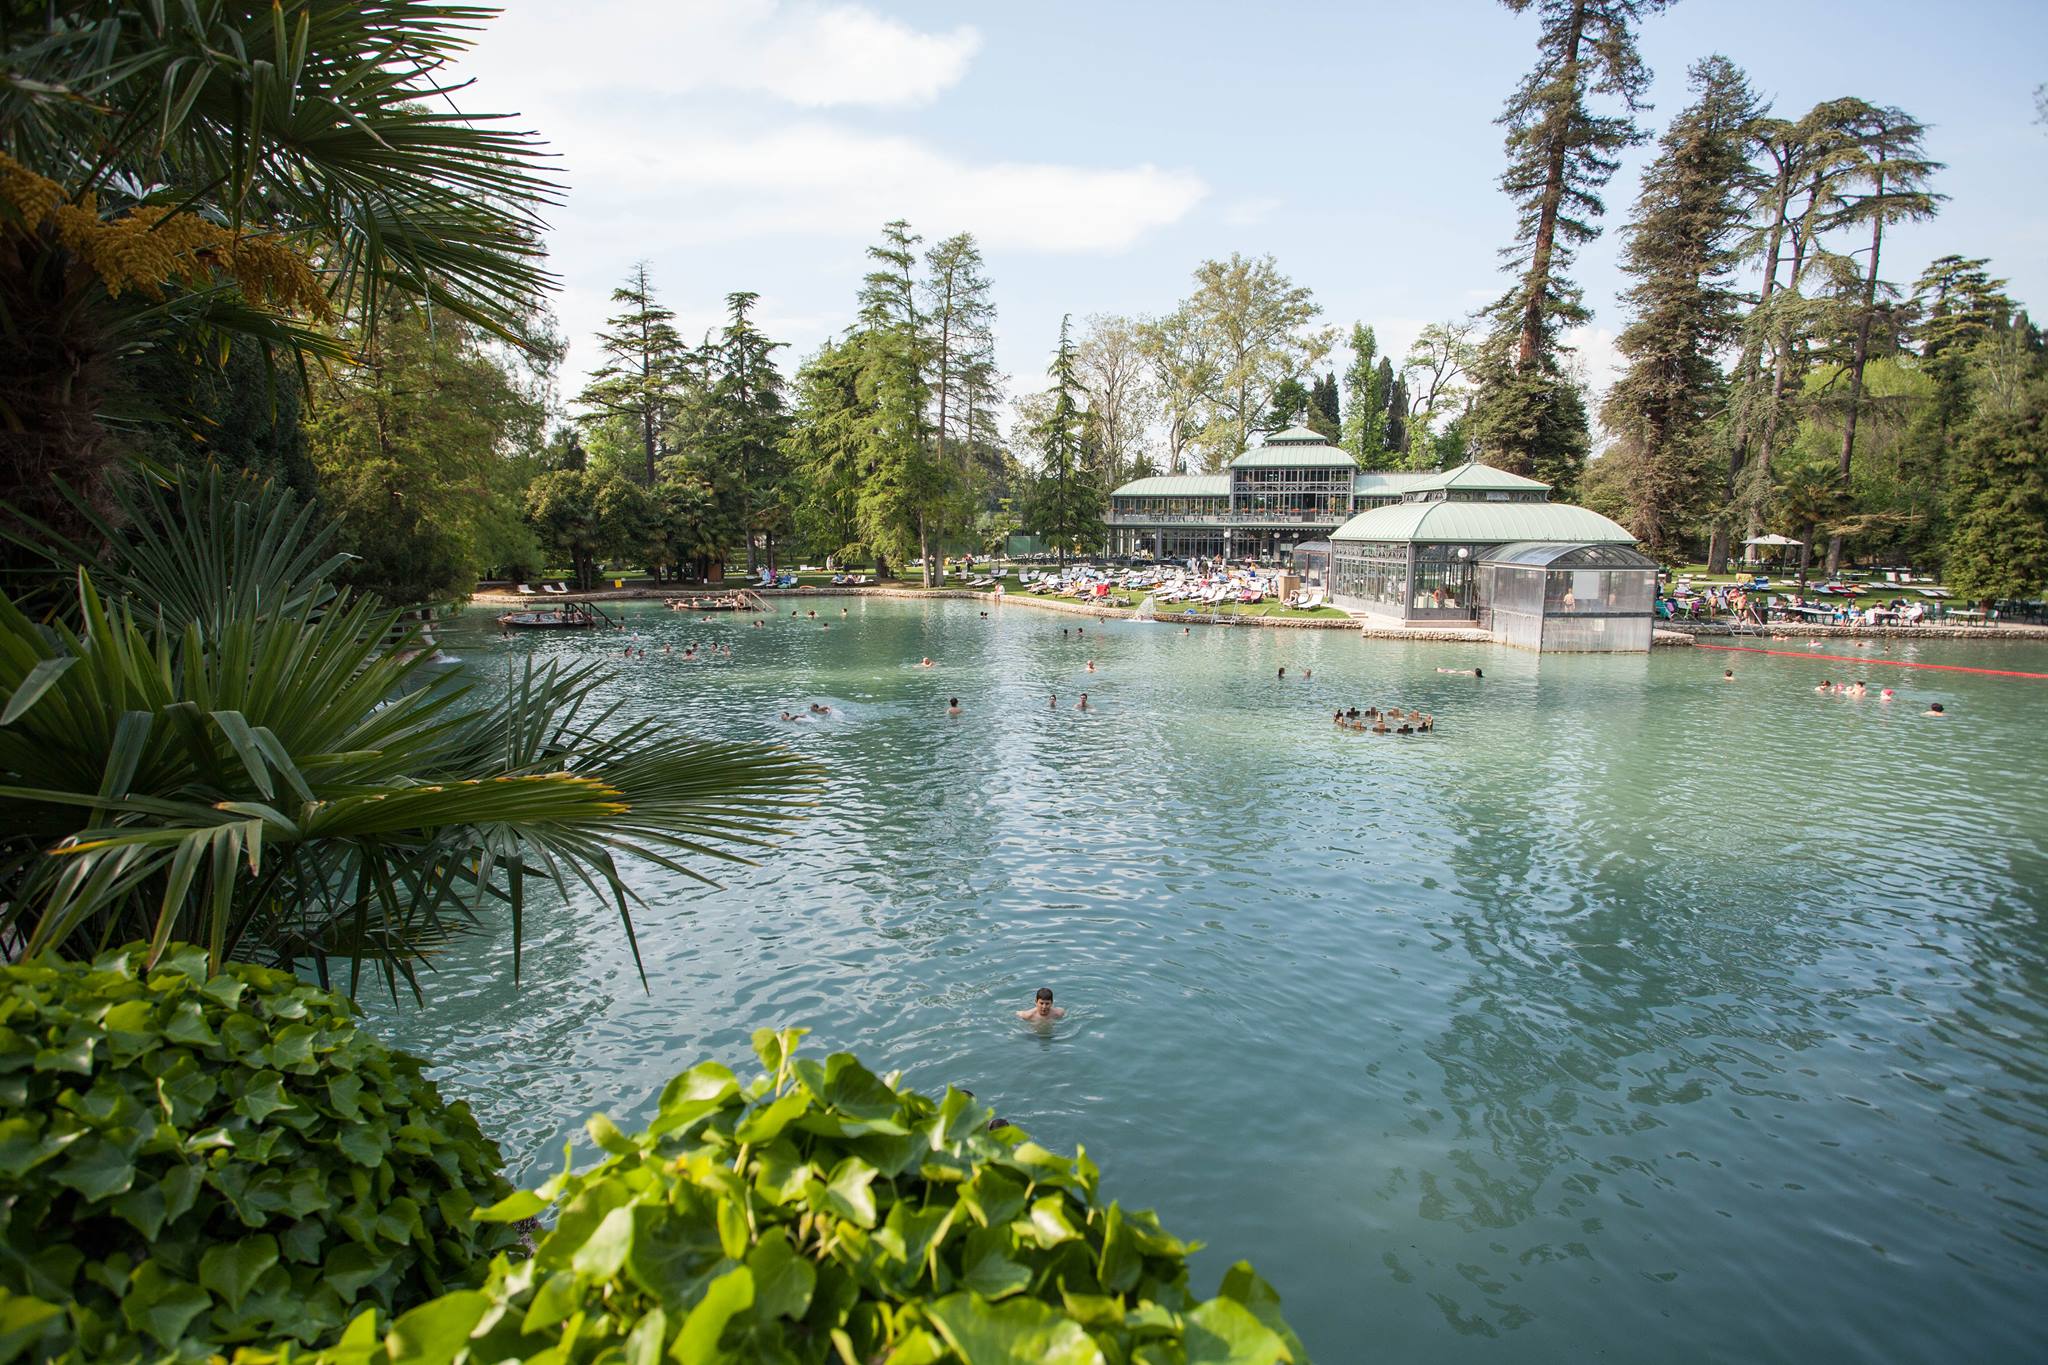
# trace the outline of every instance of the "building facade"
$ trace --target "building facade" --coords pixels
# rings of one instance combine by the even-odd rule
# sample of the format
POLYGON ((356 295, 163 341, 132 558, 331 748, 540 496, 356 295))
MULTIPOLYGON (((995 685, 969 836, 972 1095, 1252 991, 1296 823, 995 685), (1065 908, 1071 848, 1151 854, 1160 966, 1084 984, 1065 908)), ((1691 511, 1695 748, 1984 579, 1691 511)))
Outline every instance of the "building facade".
POLYGON ((1136 480, 1113 491, 1108 522, 1112 552, 1124 556, 1146 551, 1165 561, 1195 558, 1280 560, 1302 542, 1322 540, 1361 511, 1397 501, 1405 488, 1433 477, 1429 472, 1362 472, 1349 454, 1312 430, 1297 426, 1267 436, 1263 444, 1234 459, 1226 471, 1211 475, 1177 475, 1136 480))
POLYGON ((1636 550, 1629 530, 1587 508, 1549 502, 1549 485, 1489 467, 1470 464, 1411 482, 1396 501, 1367 509, 1332 533, 1327 578, 1331 603, 1391 624, 1475 626, 1504 643, 1546 650, 1638 651, 1650 645, 1655 589, 1655 563, 1636 550))

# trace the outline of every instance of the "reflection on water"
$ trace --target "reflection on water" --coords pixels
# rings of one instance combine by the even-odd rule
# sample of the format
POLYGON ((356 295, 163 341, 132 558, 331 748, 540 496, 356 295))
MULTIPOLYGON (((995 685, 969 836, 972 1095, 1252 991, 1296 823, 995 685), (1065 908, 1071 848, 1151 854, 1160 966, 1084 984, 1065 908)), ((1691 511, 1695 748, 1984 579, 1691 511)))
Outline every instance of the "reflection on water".
MULTIPOLYGON (((821 810, 765 861, 714 891, 647 869, 644 992, 608 909, 578 902, 531 916, 523 988, 511 991, 509 948, 486 934, 443 960, 426 1011, 370 1002, 379 1026, 473 1100, 524 1175, 545 1175, 588 1111, 643 1121, 664 1078, 706 1054, 744 1065, 753 1028, 798 1022, 927 1088, 959 1083, 1054 1147, 1086 1143, 1112 1193, 1207 1241, 1199 1278, 1247 1255, 1273 1280, 1318 1359, 1520 1357, 1661 1356, 1683 1360, 2017 1359, 2032 1353, 2045 1246, 2048 825, 2040 819, 2042 684, 1888 668, 1895 704, 1814 696, 1809 661, 1679 650, 1643 659, 1551 658, 1303 633, 1120 623, 1063 637, 1060 618, 1015 607, 986 621, 964 605, 861 602, 834 624, 634 614, 649 657, 619 665, 610 699, 695 732, 781 740, 825 762, 832 782, 821 810), (1337 706, 1399 705, 1433 711, 1438 734, 1398 738, 1335 731, 1337 706), (1072 1013, 1043 1035, 1014 1015, 1046 983, 1072 1013), (731 643, 731 660, 683 663, 654 644, 731 643), (834 715, 779 722, 817 700, 834 715), (1479 663, 1484 680, 1435 673, 1479 663), (1919 720, 1931 699, 1954 718, 1919 720)), ((483 688, 518 654, 595 655, 603 639, 514 639, 449 633, 483 688)), ((1926 644, 1871 653, 2048 672, 2048 649, 1926 644)))

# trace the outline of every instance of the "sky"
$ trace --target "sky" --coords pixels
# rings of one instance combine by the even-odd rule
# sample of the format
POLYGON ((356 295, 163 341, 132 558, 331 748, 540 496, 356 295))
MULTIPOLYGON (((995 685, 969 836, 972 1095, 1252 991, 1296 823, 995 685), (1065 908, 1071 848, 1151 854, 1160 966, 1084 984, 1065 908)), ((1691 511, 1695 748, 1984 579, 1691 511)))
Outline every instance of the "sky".
MULTIPOLYGON (((518 114, 556 153, 567 198, 548 214, 559 323, 571 343, 561 387, 569 398, 601 360, 592 338, 610 310, 609 291, 643 258, 688 340, 719 324, 728 292, 759 293, 757 324, 782 341, 786 371, 852 321, 866 250, 885 221, 902 216, 930 243, 965 230, 981 242, 998 304, 998 359, 1017 392, 1039 388, 1064 315, 1170 312, 1202 259, 1271 254, 1343 329, 1364 320, 1397 356, 1424 324, 1470 312, 1505 289, 1498 252, 1513 236, 1513 209, 1495 185, 1504 157, 1495 117, 1534 55, 1536 17, 1477 0, 1242 5, 1193 0, 946 4, 916 0, 500 0, 506 7, 460 64, 463 109, 518 114)), ((1686 102, 1686 67, 1714 51, 1733 59, 1784 117, 1839 95, 1899 106, 1925 123, 1946 202, 1938 219, 1888 233, 1883 275, 1908 286, 1928 260, 1950 252, 1987 258, 2017 298, 2048 312, 2048 128, 2037 122, 2033 91, 2048 79, 2048 3, 1907 4, 1902 0, 1683 0, 1643 23, 1640 47, 1656 76, 1642 125, 1653 134, 1686 102)), ((1583 249, 1573 272, 1595 317, 1571 338, 1596 390, 1617 367, 1620 232, 1653 143, 1632 151, 1608 188, 1604 236, 1583 249)))

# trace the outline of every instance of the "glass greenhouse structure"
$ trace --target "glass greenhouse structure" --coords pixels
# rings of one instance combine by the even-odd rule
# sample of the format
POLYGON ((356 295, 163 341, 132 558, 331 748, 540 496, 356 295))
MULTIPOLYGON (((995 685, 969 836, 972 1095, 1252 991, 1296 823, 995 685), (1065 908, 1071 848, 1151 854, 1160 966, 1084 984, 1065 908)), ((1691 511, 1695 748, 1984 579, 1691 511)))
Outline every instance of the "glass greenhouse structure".
POLYGON ((1503 643, 1543 651, 1598 652, 1643 651, 1650 648, 1657 563, 1628 545, 1519 542, 1488 551, 1478 564, 1478 590, 1485 607, 1481 624, 1503 643))

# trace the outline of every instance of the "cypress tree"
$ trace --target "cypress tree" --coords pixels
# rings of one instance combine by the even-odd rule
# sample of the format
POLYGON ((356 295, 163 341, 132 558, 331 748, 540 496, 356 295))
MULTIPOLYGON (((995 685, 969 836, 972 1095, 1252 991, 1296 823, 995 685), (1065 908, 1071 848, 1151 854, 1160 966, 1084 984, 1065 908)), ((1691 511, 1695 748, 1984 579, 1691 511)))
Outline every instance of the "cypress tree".
POLYGON ((1383 425, 1383 438, 1386 450, 1398 456, 1392 463, 1403 466, 1407 464, 1406 456, 1409 449, 1408 422, 1408 406, 1409 398, 1405 375, 1396 375, 1392 378, 1383 425))
POLYGON ((1042 459, 1033 517, 1039 532, 1052 541, 1062 567, 1069 545, 1094 542, 1101 532, 1101 496, 1088 477, 1083 456, 1082 434, 1086 419, 1078 401, 1083 391, 1077 374, 1068 316, 1063 318, 1059 344, 1047 374, 1054 380, 1051 409, 1037 431, 1042 459))
POLYGON ((1370 392, 1376 370, 1377 353, 1376 338, 1372 327, 1355 322, 1349 341, 1353 359, 1344 376, 1345 395, 1341 445, 1364 467, 1374 467, 1377 435, 1372 426, 1379 408, 1373 407, 1370 392))
POLYGON ((1540 20, 1537 64, 1511 95, 1501 116, 1509 165, 1499 181, 1519 210, 1516 243, 1506 252, 1517 282, 1492 308, 1496 334, 1481 356, 1479 401, 1473 416, 1474 434, 1491 462, 1544 479, 1569 494, 1589 447, 1583 398, 1560 362, 1559 332, 1591 317, 1567 272, 1577 247, 1599 235, 1594 221, 1605 209, 1598 194, 1615 170, 1620 152, 1643 139, 1634 121, 1652 76, 1637 52, 1634 29, 1643 16, 1663 9, 1667 0, 1502 0, 1516 14, 1535 7, 1540 20), (1620 100, 1619 114, 1595 114, 1589 102, 1600 95, 1620 100))
POLYGON ((1339 440, 1342 429, 1338 383, 1335 373, 1331 372, 1312 384, 1309 405, 1305 418, 1307 425, 1333 443, 1339 440))
POLYGON ((1707 509, 1707 466, 1715 418, 1725 402, 1725 381, 1715 358, 1740 331, 1740 295, 1732 283, 1753 180, 1746 144, 1760 108, 1741 71, 1724 57, 1712 56, 1694 65, 1690 74, 1695 100, 1672 121, 1645 173, 1623 254, 1622 269, 1634 282, 1621 299, 1634 318, 1618 340, 1629 367, 1610 390, 1600 416, 1616 443, 1604 458, 1622 461, 1629 477, 1622 481, 1628 526, 1659 558, 1674 558, 1685 526, 1707 509))

